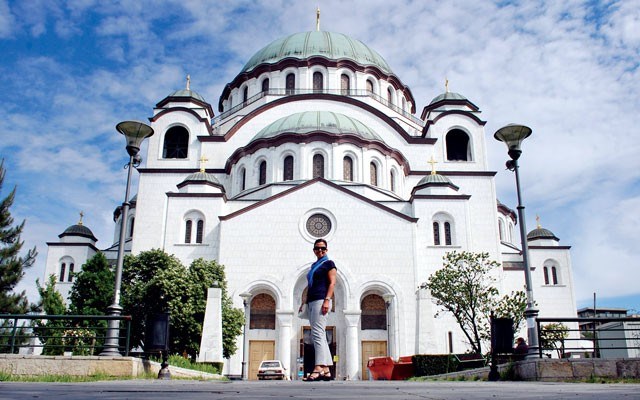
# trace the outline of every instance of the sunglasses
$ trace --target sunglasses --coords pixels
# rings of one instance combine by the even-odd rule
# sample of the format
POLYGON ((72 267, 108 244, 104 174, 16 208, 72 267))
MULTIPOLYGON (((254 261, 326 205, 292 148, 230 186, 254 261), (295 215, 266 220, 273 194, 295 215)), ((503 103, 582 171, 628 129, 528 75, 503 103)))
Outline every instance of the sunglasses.
POLYGON ((327 247, 313 247, 313 251, 327 251, 327 247))

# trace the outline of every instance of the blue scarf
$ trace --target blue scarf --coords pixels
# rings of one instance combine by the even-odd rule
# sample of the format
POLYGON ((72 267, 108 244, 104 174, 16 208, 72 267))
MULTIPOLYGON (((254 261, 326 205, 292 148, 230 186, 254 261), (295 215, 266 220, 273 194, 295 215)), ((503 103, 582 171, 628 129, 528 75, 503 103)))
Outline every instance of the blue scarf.
POLYGON ((313 281, 313 276, 316 271, 324 262, 329 260, 327 255, 325 254, 324 256, 320 258, 315 262, 312 265, 307 275, 308 287, 312 287, 313 281))

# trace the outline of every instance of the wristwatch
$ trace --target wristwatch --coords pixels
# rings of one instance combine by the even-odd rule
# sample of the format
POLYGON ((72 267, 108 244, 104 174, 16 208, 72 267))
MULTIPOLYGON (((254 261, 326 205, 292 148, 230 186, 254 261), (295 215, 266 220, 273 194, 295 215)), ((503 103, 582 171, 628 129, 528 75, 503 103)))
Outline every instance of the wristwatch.
POLYGON ((326 298, 323 300, 331 300, 331 298, 326 298))

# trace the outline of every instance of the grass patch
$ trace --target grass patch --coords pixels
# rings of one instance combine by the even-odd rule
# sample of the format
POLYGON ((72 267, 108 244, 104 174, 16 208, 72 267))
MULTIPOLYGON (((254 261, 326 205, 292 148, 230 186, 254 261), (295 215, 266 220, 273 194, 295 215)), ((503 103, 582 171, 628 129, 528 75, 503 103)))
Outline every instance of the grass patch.
POLYGON ((60 375, 50 375, 32 376, 14 375, 0 372, 0 382, 5 382, 9 381, 18 382, 59 382, 63 383, 84 382, 106 381, 113 380, 151 379, 155 379, 156 378, 155 374, 147 374, 140 376, 133 377, 129 376, 112 376, 102 373, 84 376, 60 375))

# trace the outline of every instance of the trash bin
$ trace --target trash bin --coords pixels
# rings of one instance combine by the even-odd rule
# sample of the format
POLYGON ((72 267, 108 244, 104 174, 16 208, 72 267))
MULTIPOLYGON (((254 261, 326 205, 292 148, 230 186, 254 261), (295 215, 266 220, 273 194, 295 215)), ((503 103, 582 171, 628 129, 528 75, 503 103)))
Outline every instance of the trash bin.
POLYGON ((367 363, 367 367, 369 371, 371 377, 375 380, 391 380, 394 365, 393 361, 391 357, 370 357, 367 363))
POLYGON ((151 316, 147 318, 146 325, 144 347, 145 352, 149 353, 154 352, 169 351, 169 313, 159 313, 151 316))

